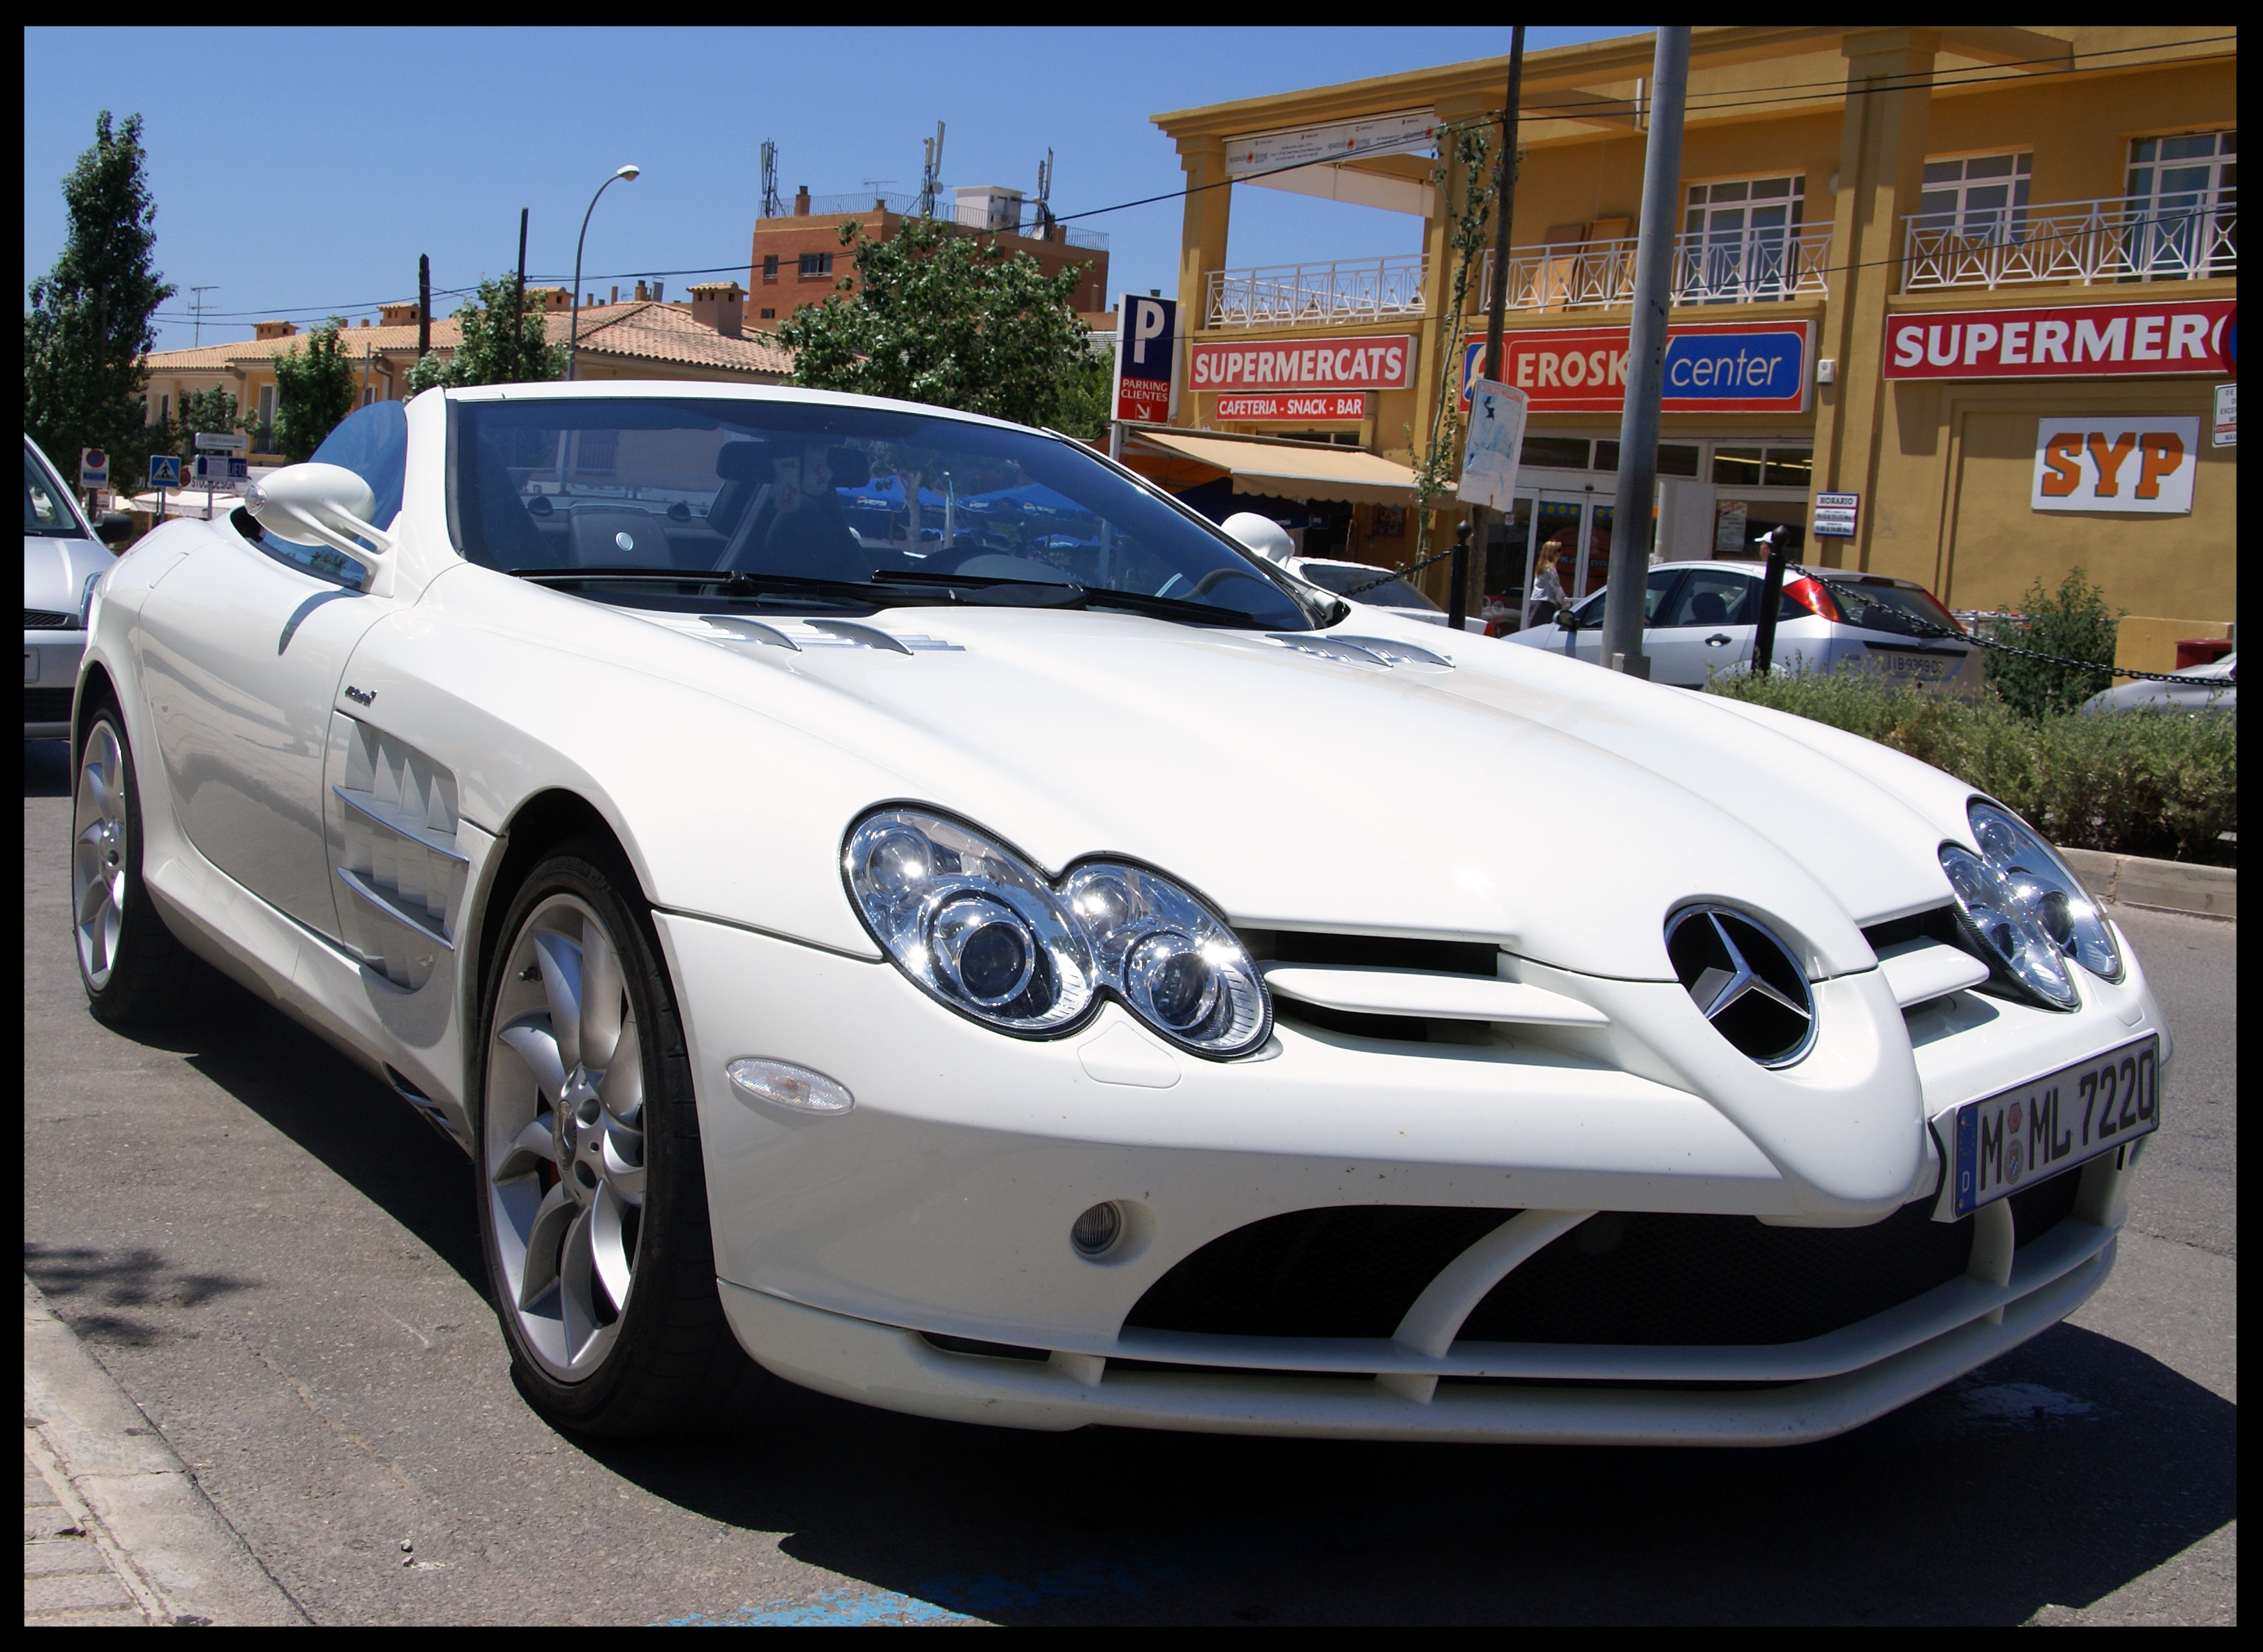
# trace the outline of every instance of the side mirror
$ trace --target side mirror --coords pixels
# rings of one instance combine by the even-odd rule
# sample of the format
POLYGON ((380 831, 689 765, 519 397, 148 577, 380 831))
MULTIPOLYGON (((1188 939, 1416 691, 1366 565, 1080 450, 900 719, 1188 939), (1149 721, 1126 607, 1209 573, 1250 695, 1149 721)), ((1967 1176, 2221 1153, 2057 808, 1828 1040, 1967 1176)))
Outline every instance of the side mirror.
POLYGON ((1579 620, 1573 611, 1568 609, 1558 609, 1556 614, 1554 622, 1558 628, 1569 632, 1577 631, 1580 627, 1579 620))
POLYGON ((1227 518, 1221 525, 1224 532, 1250 552, 1275 564, 1285 566, 1295 552, 1294 542, 1285 529, 1269 518, 1250 512, 1240 512, 1227 518))
POLYGON ((283 467, 250 486, 245 506, 262 528, 293 543, 326 546, 363 566, 370 574, 364 588, 372 595, 390 596, 393 539, 368 519, 377 509, 371 487, 355 472, 336 465, 309 462, 283 467))
POLYGON ((134 530, 132 519, 127 513, 113 511, 102 512, 97 518, 94 525, 97 538, 115 551, 134 538, 134 530))

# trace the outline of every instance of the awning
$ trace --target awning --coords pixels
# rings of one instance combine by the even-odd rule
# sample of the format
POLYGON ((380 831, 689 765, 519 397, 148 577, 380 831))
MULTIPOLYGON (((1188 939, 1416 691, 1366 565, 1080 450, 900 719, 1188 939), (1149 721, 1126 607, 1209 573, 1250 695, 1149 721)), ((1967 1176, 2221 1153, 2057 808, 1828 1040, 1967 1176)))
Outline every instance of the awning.
POLYGON ((1307 443, 1144 429, 1127 431, 1127 460, 1142 446, 1230 474, 1238 491, 1295 500, 1339 501, 1404 506, 1413 504, 1415 477, 1412 469, 1358 449, 1326 446, 1307 443))

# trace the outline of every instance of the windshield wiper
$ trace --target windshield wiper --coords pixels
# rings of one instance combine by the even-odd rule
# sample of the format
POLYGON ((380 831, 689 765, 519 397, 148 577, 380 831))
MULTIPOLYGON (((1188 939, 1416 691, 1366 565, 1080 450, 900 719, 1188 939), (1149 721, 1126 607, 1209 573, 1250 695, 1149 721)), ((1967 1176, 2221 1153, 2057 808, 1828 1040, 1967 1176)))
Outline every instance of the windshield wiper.
POLYGON ((719 591, 727 598, 800 598, 855 606, 877 606, 875 589, 861 583, 766 574, 750 575, 742 571, 704 572, 664 569, 571 568, 508 569, 512 576, 546 585, 570 585, 577 583, 651 583, 719 591))
POLYGON ((1095 608, 1119 608, 1146 615, 1204 624, 1262 628, 1267 623, 1247 612, 1213 605, 1110 588, 1087 588, 1086 606, 1095 608))
POLYGON ((903 604, 1113 608, 1193 623, 1262 628, 1265 622, 1247 612, 1209 604, 1103 587, 890 570, 875 574, 869 583, 770 574, 702 572, 662 569, 578 568, 511 569, 512 576, 546 584, 647 583, 718 590, 727 598, 804 598, 872 607, 903 604))

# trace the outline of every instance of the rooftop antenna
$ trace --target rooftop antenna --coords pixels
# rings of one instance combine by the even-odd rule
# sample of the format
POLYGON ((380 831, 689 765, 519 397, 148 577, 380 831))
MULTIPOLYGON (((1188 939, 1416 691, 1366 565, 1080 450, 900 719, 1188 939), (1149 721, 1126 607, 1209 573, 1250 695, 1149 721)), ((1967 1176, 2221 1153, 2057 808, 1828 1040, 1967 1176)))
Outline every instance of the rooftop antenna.
POLYGON ((1053 151, 1049 148, 1045 159, 1039 164, 1036 203, 1036 227, 1040 238, 1049 235, 1054 221, 1048 204, 1053 170, 1053 151))
POLYGON ((882 197, 886 187, 898 180, 889 178, 868 178, 861 180, 866 191, 874 196, 876 206, 882 205, 882 197))
POLYGON ((217 285, 191 286, 191 292, 196 296, 192 298, 192 314, 196 319, 194 337, 196 344, 200 344, 201 315, 203 306, 202 293, 217 289, 217 285))
POLYGON ((931 140, 923 140, 924 158, 920 199, 921 216, 933 217, 937 200, 944 138, 944 122, 938 120, 936 136, 931 140))
POLYGON ((760 216, 767 218, 784 215, 777 187, 777 146, 773 141, 764 139, 760 147, 762 200, 760 216))

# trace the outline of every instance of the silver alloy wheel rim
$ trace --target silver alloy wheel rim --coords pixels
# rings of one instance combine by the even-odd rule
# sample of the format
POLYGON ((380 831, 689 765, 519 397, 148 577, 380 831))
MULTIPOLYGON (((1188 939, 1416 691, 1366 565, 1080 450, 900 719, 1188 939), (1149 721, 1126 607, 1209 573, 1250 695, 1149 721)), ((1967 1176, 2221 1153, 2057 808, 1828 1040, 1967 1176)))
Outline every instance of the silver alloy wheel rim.
POLYGON ((74 804, 72 888, 76 937, 83 975, 96 992, 106 987, 114 967, 126 900, 128 831, 124 788, 124 754, 114 729, 107 721, 98 721, 90 735, 81 759, 74 804))
POLYGON ((586 1379, 601 1366, 614 1343, 630 1294, 642 1235, 646 1177, 642 1119, 644 1071, 633 1010, 628 1004, 616 945, 592 909, 572 895, 557 895, 539 904, 514 936, 500 975, 484 1099, 482 1163, 503 1281, 527 1347, 550 1376, 568 1383, 586 1379))

